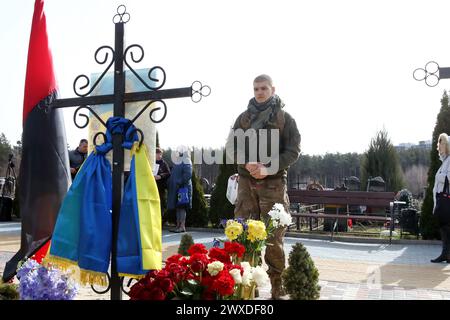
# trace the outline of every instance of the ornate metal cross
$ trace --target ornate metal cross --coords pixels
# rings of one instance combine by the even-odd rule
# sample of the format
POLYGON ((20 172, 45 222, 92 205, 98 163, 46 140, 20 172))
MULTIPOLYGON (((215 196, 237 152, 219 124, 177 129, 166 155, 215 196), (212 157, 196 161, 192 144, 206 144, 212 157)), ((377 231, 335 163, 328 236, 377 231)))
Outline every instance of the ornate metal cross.
MULTIPOLYGON (((51 103, 50 108, 61 108, 78 106, 74 113, 74 123, 79 128, 85 128, 89 122, 89 117, 84 114, 79 115, 86 119, 85 124, 79 125, 76 120, 78 113, 81 109, 87 109, 106 127, 103 121, 90 106, 104 104, 113 104, 113 115, 119 117, 125 117, 125 103, 130 102, 149 101, 137 114, 131 121, 133 122, 153 103, 158 102, 162 104, 163 114, 160 119, 153 118, 154 112, 161 109, 160 106, 150 111, 150 120, 155 123, 160 123, 165 119, 167 112, 167 107, 163 99, 190 97, 193 102, 198 102, 204 97, 209 95, 211 91, 210 86, 203 86, 199 81, 195 81, 190 87, 160 90, 164 86, 166 79, 166 74, 163 68, 159 66, 152 67, 148 73, 148 78, 152 81, 160 84, 156 87, 149 85, 130 65, 127 59, 131 57, 132 63, 139 63, 144 58, 144 50, 140 45, 136 44, 131 45, 124 49, 124 25, 131 18, 124 5, 120 5, 117 9, 117 14, 112 18, 115 25, 115 47, 102 46, 95 51, 95 59, 98 64, 108 64, 106 68, 96 81, 87 92, 81 92, 89 86, 91 80, 85 75, 80 75, 74 79, 73 88, 78 98, 60 99, 55 100, 51 103), (114 94, 107 95, 89 96, 97 86, 114 63, 114 94), (149 91, 125 93, 125 81, 124 64, 149 91), (151 75, 156 70, 162 71, 162 78, 158 79, 151 75), (99 57, 100 52, 105 52, 103 57, 99 57), (80 85, 80 79, 84 79, 84 84, 80 85), (137 52, 137 57, 133 54, 137 52)), ((111 277, 108 288, 101 292, 94 289, 98 293, 105 293, 111 289, 111 300, 120 300, 122 296, 122 279, 118 276, 116 263, 118 226, 122 196, 124 161, 124 152, 122 146, 122 134, 113 134, 113 176, 112 233, 111 277)), ((99 133, 94 138, 94 143, 99 133)))
POLYGON ((413 72, 413 76, 415 80, 420 81, 424 80, 427 86, 432 87, 436 86, 439 83, 440 79, 446 79, 450 78, 450 67, 445 67, 443 68, 439 67, 438 62, 431 61, 426 64, 424 68, 418 68, 413 72))

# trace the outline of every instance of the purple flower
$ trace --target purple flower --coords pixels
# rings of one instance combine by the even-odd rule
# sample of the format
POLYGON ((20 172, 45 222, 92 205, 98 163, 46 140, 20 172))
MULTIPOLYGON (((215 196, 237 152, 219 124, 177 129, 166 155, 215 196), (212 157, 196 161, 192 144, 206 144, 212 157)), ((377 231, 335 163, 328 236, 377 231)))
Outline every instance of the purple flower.
POLYGON ((37 270, 38 276, 42 278, 45 278, 48 274, 49 273, 47 269, 43 267, 39 267, 37 270))
POLYGON ((228 220, 226 219, 221 219, 220 224, 221 226, 225 228, 228 220))
POLYGON ((19 279, 24 275, 28 274, 31 271, 39 267, 40 266, 35 260, 29 259, 24 263, 22 265, 18 270, 17 273, 18 280, 19 279))
POLYGON ((245 221, 245 219, 244 218, 240 218, 240 217, 236 219, 236 221, 243 225, 244 225, 245 221))
POLYGON ((19 293, 22 300, 70 300, 74 298, 78 291, 77 285, 72 281, 68 275, 58 270, 51 267, 49 268, 42 266, 33 260, 29 260, 20 267, 17 274, 20 281, 19 288, 19 293))
POLYGON ((58 291, 63 292, 66 290, 67 286, 68 285, 64 282, 62 281, 58 283, 56 287, 58 291))

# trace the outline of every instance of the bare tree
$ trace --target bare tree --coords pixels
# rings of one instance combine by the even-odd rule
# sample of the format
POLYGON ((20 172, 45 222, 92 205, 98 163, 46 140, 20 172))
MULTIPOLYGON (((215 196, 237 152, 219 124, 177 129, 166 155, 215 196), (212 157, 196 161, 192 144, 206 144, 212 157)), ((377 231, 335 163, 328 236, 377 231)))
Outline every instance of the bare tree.
POLYGON ((423 165, 413 165, 409 167, 404 171, 404 176, 406 184, 406 188, 412 193, 414 197, 418 197, 423 198, 423 193, 427 183, 428 171, 428 167, 423 165))

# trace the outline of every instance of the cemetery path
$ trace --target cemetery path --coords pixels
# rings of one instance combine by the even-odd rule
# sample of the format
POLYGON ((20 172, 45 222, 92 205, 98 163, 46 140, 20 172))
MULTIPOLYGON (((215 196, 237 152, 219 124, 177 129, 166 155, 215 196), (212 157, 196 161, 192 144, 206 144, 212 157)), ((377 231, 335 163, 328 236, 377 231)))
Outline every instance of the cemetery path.
MULTIPOLYGON (((440 253, 441 246, 436 244, 394 244, 354 243, 323 240, 304 239, 285 237, 286 260, 292 247, 295 243, 300 242, 306 247, 316 266, 319 271, 319 284, 321 288, 320 299, 343 300, 399 300, 404 299, 413 300, 427 299, 450 300, 450 264, 432 264, 428 261, 440 253)), ((0 223, 0 275, 5 264, 20 247, 20 223, 14 222, 0 223)), ((177 252, 182 234, 172 233, 167 230, 163 230, 163 259, 177 252)), ((195 229, 190 232, 196 243, 203 243, 208 247, 212 246, 214 238, 226 238, 220 230, 216 231, 195 229)), ((81 300, 109 300, 109 294, 101 295, 97 294, 88 287, 82 287, 77 298, 81 300)), ((260 288, 260 295, 258 299, 270 299, 270 286, 260 288)))

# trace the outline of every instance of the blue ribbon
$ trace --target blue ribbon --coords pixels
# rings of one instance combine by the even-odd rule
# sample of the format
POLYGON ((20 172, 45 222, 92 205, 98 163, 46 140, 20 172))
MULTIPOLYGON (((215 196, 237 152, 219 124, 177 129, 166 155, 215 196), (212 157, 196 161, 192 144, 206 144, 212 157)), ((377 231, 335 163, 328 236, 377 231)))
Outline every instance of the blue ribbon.
POLYGON ((96 151, 102 154, 106 154, 108 152, 113 148, 112 139, 113 134, 119 134, 123 135, 124 140, 122 144, 123 147, 130 150, 132 146, 135 141, 139 141, 136 128, 130 120, 122 117, 111 117, 107 120, 106 125, 107 129, 105 133, 106 137, 105 143, 99 146, 96 146, 96 151))

